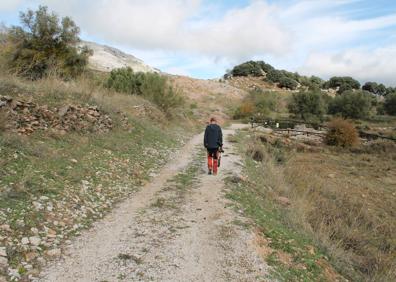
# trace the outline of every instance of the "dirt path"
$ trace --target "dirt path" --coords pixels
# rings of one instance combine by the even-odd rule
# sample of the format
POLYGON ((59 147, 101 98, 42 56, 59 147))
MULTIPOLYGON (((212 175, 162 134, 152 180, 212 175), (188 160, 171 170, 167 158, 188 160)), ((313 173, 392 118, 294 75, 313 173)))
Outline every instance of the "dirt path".
MULTIPOLYGON (((146 186, 132 198, 124 202, 102 221, 76 239, 66 250, 66 256, 60 261, 54 263, 44 270, 40 281, 263 281, 267 272, 267 265, 257 256, 253 242, 253 233, 235 222, 245 220, 232 210, 224 196, 224 176, 239 173, 238 157, 233 151, 232 144, 225 142, 226 153, 223 157, 219 176, 207 175, 201 150, 194 148, 202 146, 202 134, 194 137, 151 183, 146 186), (198 152, 195 157, 191 152, 198 152)), ((233 134, 238 125, 234 125, 223 131, 226 141, 228 135, 233 134)))

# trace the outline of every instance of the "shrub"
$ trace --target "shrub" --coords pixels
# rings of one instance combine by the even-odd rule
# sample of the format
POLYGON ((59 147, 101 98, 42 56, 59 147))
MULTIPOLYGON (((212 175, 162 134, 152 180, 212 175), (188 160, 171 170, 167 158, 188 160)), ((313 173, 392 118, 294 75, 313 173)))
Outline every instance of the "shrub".
POLYGON ((375 82, 366 82, 362 87, 362 89, 377 95, 385 96, 386 95, 388 90, 383 84, 379 84, 375 82))
POLYGON ((151 101, 167 114, 170 114, 172 109, 180 106, 183 102, 182 96, 177 89, 173 88, 168 82, 166 77, 155 73, 134 73, 132 69, 128 67, 129 68, 122 68, 113 70, 105 83, 105 87, 112 89, 116 91, 131 94, 140 95, 151 101))
POLYGON ((388 94, 385 99, 384 105, 384 109, 387 114, 392 115, 396 115, 396 93, 391 93, 393 94, 388 94))
POLYGON ((239 65, 235 66, 232 71, 232 75, 235 76, 250 76, 248 75, 257 76, 261 76, 263 75, 263 71, 260 66, 260 65, 253 61, 249 61, 239 65))
POLYGON ((14 26, 8 31, 6 48, 3 51, 3 55, 6 59, 7 66, 9 70, 30 79, 39 79, 53 72, 65 78, 75 77, 82 73, 88 62, 88 58, 91 53, 89 49, 85 47, 79 48, 75 46, 79 41, 79 29, 71 18, 65 17, 60 20, 57 15, 53 13, 49 13, 47 7, 41 5, 37 11, 28 10, 26 13, 21 13, 20 18, 22 26, 14 26))
POLYGON ((236 66, 235 66, 231 72, 232 76, 250 76, 248 75, 255 76, 262 76, 270 71, 274 69, 272 66, 262 61, 249 61, 236 66))
POLYGON ((279 105, 279 98, 276 93, 270 92, 264 92, 260 90, 252 90, 249 94, 243 101, 241 105, 237 108, 234 114, 235 119, 250 117, 254 115, 260 115, 264 116, 268 115, 272 112, 278 111, 279 105))
POLYGON ((255 112, 255 108, 254 104, 250 101, 244 101, 235 111, 234 115, 233 116, 234 119, 239 119, 248 117, 252 116, 255 112))
POLYGON ((172 109, 176 108, 181 105, 184 101, 181 94, 179 90, 175 88, 168 84, 166 77, 160 75, 155 73, 147 73, 143 75, 143 82, 140 89, 143 96, 147 98, 157 105, 160 109, 164 111, 165 113, 170 114, 172 109))
POLYGON ((134 73, 130 67, 125 68, 113 69, 110 73, 110 75, 104 85, 108 88, 113 89, 118 92, 123 92, 125 93, 141 95, 141 87, 143 83, 144 75, 143 73, 134 73))
POLYGON ((282 72, 274 69, 267 73, 266 77, 265 79, 270 82, 274 83, 278 83, 284 76, 282 72))
POLYGON ((301 92, 293 94, 289 103, 288 106, 289 111, 299 117, 305 120, 319 119, 321 120, 326 111, 326 106, 323 98, 321 93, 316 91, 308 91, 306 92, 301 92))
POLYGON ((339 114, 345 118, 364 118, 369 116, 372 105, 372 97, 367 92, 363 91, 347 91, 342 94, 336 97, 330 102, 329 107, 329 114, 339 114))
POLYGON ((359 142, 358 132, 352 123, 344 119, 340 118, 334 118, 328 125, 328 130, 325 139, 326 144, 336 146, 349 147, 357 145, 359 142))
POLYGON ((287 88, 293 90, 297 88, 298 84, 298 82, 290 78, 286 77, 281 77, 283 78, 280 78, 278 86, 282 88, 287 88))
POLYGON ((335 89, 338 88, 338 89, 337 93, 340 94, 347 90, 360 89, 360 83, 356 80, 351 77, 347 77, 333 77, 325 84, 326 88, 331 88, 335 89))
POLYGON ((253 144, 249 144, 249 146, 246 152, 248 156, 249 156, 254 160, 258 162, 262 162, 263 161, 265 157, 265 153, 263 148, 262 146, 258 144, 252 143, 253 144))

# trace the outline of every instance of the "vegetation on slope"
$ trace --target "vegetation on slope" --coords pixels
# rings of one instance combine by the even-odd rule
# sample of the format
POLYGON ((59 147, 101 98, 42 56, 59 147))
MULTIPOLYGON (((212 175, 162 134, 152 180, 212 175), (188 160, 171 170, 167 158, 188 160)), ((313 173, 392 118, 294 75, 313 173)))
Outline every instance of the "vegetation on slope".
MULTIPOLYGON (((155 174, 167 161, 173 151, 178 149, 196 128, 194 113, 180 108, 182 101, 180 92, 175 88, 170 87, 165 79, 159 75, 149 75, 137 74, 127 69, 117 70, 110 74, 92 72, 85 69, 88 52, 76 50, 73 44, 77 42, 78 27, 67 17, 60 22, 56 15, 48 12, 47 8, 41 6, 36 12, 30 11, 21 15, 23 27, 15 27, 7 31, 1 44, 6 47, 0 56, 1 60, 7 62, 0 71, 0 163, 0 274, 12 279, 24 278, 30 275, 36 276, 38 270, 45 260, 60 256, 62 245, 96 220, 103 217, 117 202, 132 194, 155 174), (74 126, 58 127, 56 121, 62 121, 68 109, 79 109, 91 111, 93 115, 104 114, 112 122, 105 131, 81 130, 74 126), (26 134, 22 127, 40 122, 42 118, 23 106, 28 105, 43 114, 50 115, 55 121, 26 134), (121 81, 126 85, 139 85, 135 88, 116 88, 114 82, 119 79, 118 73, 130 75, 121 81), (14 119, 17 109, 19 118, 16 124, 14 119)), ((75 111, 67 114, 77 124, 86 122, 75 111)))
POLYGON ((380 141, 361 145, 352 149, 335 149, 311 142, 301 143, 288 138, 277 137, 270 134, 249 132, 249 134, 242 132, 233 141, 239 142, 241 154, 246 152, 245 167, 246 177, 237 183, 231 179, 230 186, 234 187, 229 196, 238 202, 243 212, 253 218, 263 239, 261 247, 266 250, 264 254, 267 260, 274 268, 273 275, 281 281, 329 281, 344 280, 329 266, 332 265, 344 277, 350 281, 393 281, 396 277, 395 269, 396 247, 393 237, 396 227, 394 219, 395 201, 395 192, 394 188, 396 151, 395 145, 391 142, 380 141))
POLYGON ((65 78, 70 78, 75 77, 82 73, 87 65, 90 52, 87 48, 79 48, 75 46, 79 41, 79 29, 71 18, 65 17, 60 20, 57 15, 53 13, 49 13, 47 7, 41 5, 37 11, 28 10, 26 13, 20 13, 21 26, 15 26, 9 29, 7 33, 6 40, 2 45, 1 52, 9 71, 30 79, 39 79, 52 73, 55 73, 65 78))

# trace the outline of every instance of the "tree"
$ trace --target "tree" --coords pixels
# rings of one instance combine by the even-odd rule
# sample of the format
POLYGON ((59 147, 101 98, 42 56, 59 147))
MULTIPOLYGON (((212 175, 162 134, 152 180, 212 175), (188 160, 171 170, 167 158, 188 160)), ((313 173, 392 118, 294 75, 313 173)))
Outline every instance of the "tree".
POLYGON ((391 93, 393 94, 388 94, 385 99, 384 105, 384 109, 387 114, 395 116, 396 114, 396 93, 391 93))
POLYGON ((7 39, 10 44, 5 52, 8 68, 13 72, 31 79, 39 79, 51 72, 55 72, 64 78, 74 77, 82 73, 88 62, 88 58, 91 52, 87 47, 78 48, 77 44, 80 40, 78 36, 79 29, 71 18, 65 17, 60 20, 56 14, 48 12, 48 8, 40 5, 37 11, 28 10, 26 13, 20 13, 21 26, 14 26, 9 30, 7 39))
POLYGON ((366 82, 362 87, 362 89, 377 95, 386 96, 387 92, 388 94, 388 90, 383 84, 379 84, 375 82, 366 82))
POLYGON ((293 90, 297 88, 298 86, 298 82, 288 77, 282 77, 279 79, 279 83, 278 86, 282 88, 287 88, 293 90))
POLYGON ((361 91, 346 91, 341 94, 337 96, 330 102, 329 107, 329 114, 339 114, 345 118, 364 118, 369 116, 372 105, 372 96, 368 92, 359 90, 361 91))
POLYGON ((333 77, 326 83, 326 87, 329 88, 338 89, 337 93, 340 94, 346 91, 356 89, 360 89, 360 83, 356 80, 351 77, 347 76, 345 77, 333 77))
POLYGON ((232 71, 232 75, 235 76, 250 76, 248 75, 257 76, 261 76, 263 75, 263 71, 260 65, 256 62, 252 61, 249 61, 242 64, 235 66, 232 71))
POLYGON ((326 107, 324 101, 320 92, 316 91, 308 91, 306 92, 301 92, 293 94, 289 103, 288 106, 289 111, 299 117, 305 120, 318 119, 322 119, 326 111, 326 107))
POLYGON ((267 73, 265 80, 270 81, 268 82, 276 83, 280 82, 280 81, 284 76, 282 72, 278 70, 274 69, 267 73))

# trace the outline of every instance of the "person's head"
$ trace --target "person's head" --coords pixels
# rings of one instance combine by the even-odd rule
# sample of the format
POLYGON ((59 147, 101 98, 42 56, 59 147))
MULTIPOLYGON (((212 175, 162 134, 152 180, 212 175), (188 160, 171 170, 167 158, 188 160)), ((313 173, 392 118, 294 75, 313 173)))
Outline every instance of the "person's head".
POLYGON ((217 123, 217 119, 215 117, 211 117, 210 122, 212 124, 216 124, 217 123))

